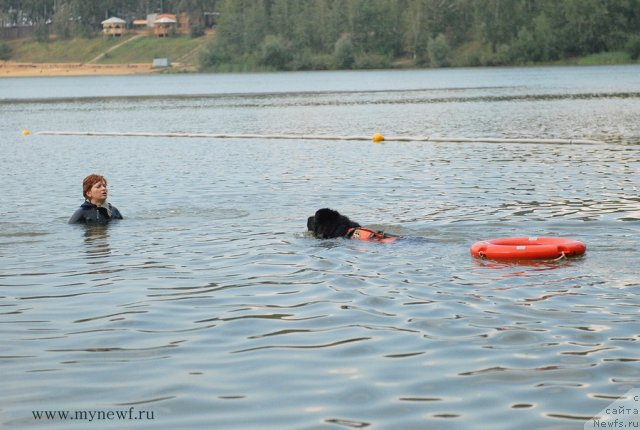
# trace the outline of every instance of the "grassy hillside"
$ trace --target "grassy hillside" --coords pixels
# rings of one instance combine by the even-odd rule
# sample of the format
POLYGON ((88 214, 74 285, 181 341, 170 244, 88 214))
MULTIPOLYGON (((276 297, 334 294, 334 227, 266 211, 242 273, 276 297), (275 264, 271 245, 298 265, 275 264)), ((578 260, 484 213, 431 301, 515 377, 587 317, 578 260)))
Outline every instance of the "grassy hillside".
POLYGON ((16 40, 8 42, 12 52, 10 60, 18 62, 33 63, 83 63, 89 61, 121 41, 108 38, 96 38, 94 39, 84 39, 60 40, 43 43, 30 40, 16 40))
POLYGON ((87 63, 101 56, 95 64, 118 64, 151 63, 154 58, 168 58, 173 62, 197 64, 197 57, 199 50, 205 46, 211 36, 209 35, 198 38, 192 38, 188 36, 181 36, 162 38, 151 36, 146 36, 135 38, 135 33, 119 38, 101 36, 89 39, 56 40, 47 42, 39 42, 31 40, 19 40, 8 42, 12 53, 10 61, 29 63, 87 63), (115 48, 124 42, 122 46, 115 48))
POLYGON ((174 62, 197 64, 197 52, 206 44, 207 40, 205 37, 197 38, 193 38, 186 36, 164 38, 152 37, 141 37, 109 52, 96 63, 111 64, 148 63, 152 62, 154 58, 168 58, 174 62))

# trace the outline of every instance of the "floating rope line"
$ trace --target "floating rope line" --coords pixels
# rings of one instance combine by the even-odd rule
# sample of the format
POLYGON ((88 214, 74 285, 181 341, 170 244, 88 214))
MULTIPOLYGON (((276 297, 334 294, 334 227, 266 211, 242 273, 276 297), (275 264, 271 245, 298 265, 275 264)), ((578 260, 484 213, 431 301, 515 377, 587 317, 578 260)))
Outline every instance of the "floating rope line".
MULTIPOLYGON (((350 135, 316 135, 274 134, 249 134, 215 133, 149 132, 115 132, 93 131, 41 131, 36 134, 41 135, 93 136, 130 137, 156 137, 189 138, 234 139, 268 139, 291 140, 333 140, 356 141, 370 141, 372 136, 350 135)), ((475 137, 444 137, 426 136, 422 137, 412 136, 391 136, 384 137, 384 141, 410 142, 464 142, 503 143, 526 143, 549 144, 603 144, 604 142, 592 140, 578 139, 548 139, 526 138, 497 138, 475 137)))

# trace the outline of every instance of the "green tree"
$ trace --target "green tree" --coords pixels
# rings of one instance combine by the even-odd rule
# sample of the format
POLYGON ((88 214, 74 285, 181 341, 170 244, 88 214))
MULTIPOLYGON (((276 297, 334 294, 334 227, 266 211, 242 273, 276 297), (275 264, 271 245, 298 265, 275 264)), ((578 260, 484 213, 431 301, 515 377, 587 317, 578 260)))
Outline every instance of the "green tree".
POLYGON ((524 27, 531 17, 527 10, 524 0, 487 0, 479 2, 476 0, 474 13, 476 18, 476 24, 479 29, 480 36, 483 40, 490 44, 493 52, 496 52, 500 45, 509 44, 517 35, 520 29, 524 27))
POLYGON ((427 5, 425 0, 415 0, 408 3, 406 13, 404 19, 404 49, 412 58, 416 64, 421 65, 428 64, 428 58, 427 47, 429 43, 430 33, 429 29, 427 5))
POLYGON ((353 44, 349 35, 343 35, 335 44, 334 55, 334 59, 336 66, 340 69, 351 69, 355 61, 355 57, 353 44))
POLYGON ((608 30, 608 16, 606 4, 606 0, 565 0, 557 3, 556 21, 553 27, 560 30, 556 42, 564 54, 573 56, 599 52, 605 49, 608 30))
POLYGON ((289 64, 292 59, 292 55, 290 47, 287 41, 281 36, 268 35, 261 44, 259 49, 260 53, 260 64, 279 70, 283 70, 288 68, 289 64))
POLYGON ((215 44, 217 49, 222 49, 232 57, 241 57, 256 50, 260 42, 264 39, 265 34, 265 24, 267 21, 263 0, 224 0, 220 7, 221 16, 217 30, 217 38, 221 40, 215 44))
POLYGON ((55 34, 59 37, 63 39, 68 39, 72 37, 73 28, 72 23, 73 16, 72 11, 70 5, 65 3, 61 3, 58 8, 57 8, 53 17, 53 27, 55 34))
POLYGON ((451 49, 447 40, 446 36, 443 34, 439 34, 438 36, 430 41, 428 48, 428 55, 431 67, 445 67, 450 65, 451 61, 451 49))
MULTIPOLYGON (((215 41, 208 49, 209 63, 224 61, 237 64, 263 65, 265 49, 289 47, 292 60, 285 66, 300 69, 320 67, 358 68, 390 63, 391 59, 410 57, 417 66, 474 65, 488 65, 550 61, 571 55, 586 55, 606 50, 631 49, 630 37, 640 29, 640 0, 332 0, 219 0, 214 5, 221 14, 215 41)), ((191 10, 203 7, 202 0, 165 0, 165 4, 178 4, 191 10)), ((108 0, 106 4, 122 6, 126 0, 108 0)), ((56 0, 67 4, 80 0, 56 0)), ((139 6, 140 0, 132 1, 139 6)))
POLYGON ((640 58, 640 35, 633 35, 629 37, 625 46, 625 49, 629 54, 632 59, 636 60, 640 58))
POLYGON ((357 52, 374 53, 395 55, 401 50, 401 30, 400 26, 401 16, 398 0, 347 0, 348 31, 351 35, 354 46, 357 52))
POLYGON ((9 45, 2 41, 0 41, 0 60, 8 60, 11 58, 12 52, 11 48, 9 45))

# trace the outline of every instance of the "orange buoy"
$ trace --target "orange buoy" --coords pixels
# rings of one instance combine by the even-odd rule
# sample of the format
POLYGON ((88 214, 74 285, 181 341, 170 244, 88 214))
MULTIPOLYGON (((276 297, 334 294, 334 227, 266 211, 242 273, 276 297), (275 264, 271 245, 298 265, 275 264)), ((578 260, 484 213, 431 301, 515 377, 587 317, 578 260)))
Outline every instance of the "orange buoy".
POLYGON ((375 143, 379 143, 384 141, 385 140, 383 135, 379 133, 375 133, 372 137, 372 141, 375 143))
POLYGON ((493 259, 519 259, 523 260, 538 259, 555 259, 564 257, 577 256, 584 254, 586 250, 586 246, 583 242, 568 238, 556 237, 509 237, 507 238, 500 238, 477 242, 471 246, 470 251, 474 257, 493 259))

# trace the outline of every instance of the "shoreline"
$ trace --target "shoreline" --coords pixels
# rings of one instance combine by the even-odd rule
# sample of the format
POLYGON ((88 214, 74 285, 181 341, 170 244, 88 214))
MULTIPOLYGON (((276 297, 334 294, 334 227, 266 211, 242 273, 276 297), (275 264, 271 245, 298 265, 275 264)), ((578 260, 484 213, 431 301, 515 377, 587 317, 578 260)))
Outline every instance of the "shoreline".
MULTIPOLYGON (((192 73, 198 71, 197 67, 189 64, 173 63, 168 67, 155 67, 149 63, 107 64, 67 63, 32 63, 8 61, 2 60, 0 64, 0 78, 23 77, 52 77, 75 76, 96 76, 146 74, 175 73, 192 73)), ((637 62, 621 63, 606 63, 582 64, 568 61, 564 62, 544 63, 516 66, 492 66, 496 67, 549 67, 627 65, 638 64, 637 62)), ((399 70, 412 68, 404 65, 391 69, 399 70)), ((491 66, 479 66, 483 67, 493 67, 491 66)))
POLYGON ((193 67, 178 64, 174 64, 170 67, 164 68, 156 68, 151 64, 146 63, 140 64, 97 64, 75 63, 23 63, 8 61, 0 61, 0 78, 5 77, 29 77, 84 76, 115 75, 144 74, 152 74, 161 73, 168 70, 183 71, 193 71, 193 67))

